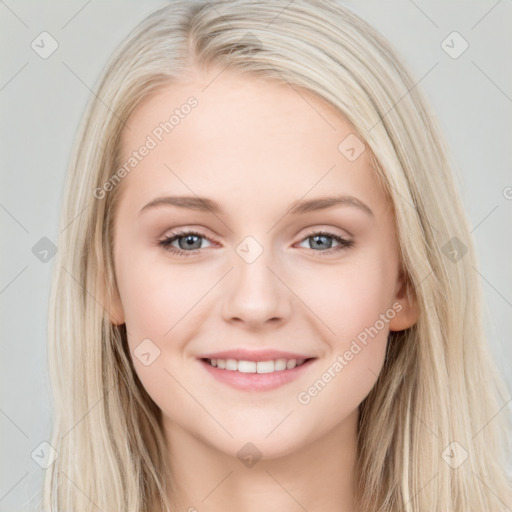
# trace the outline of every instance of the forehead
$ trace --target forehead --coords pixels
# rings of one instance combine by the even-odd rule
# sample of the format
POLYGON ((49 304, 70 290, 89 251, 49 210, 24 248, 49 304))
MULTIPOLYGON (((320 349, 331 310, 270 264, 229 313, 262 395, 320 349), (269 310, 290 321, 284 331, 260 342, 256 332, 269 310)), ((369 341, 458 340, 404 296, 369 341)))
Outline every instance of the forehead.
POLYGON ((122 133, 121 164, 126 163, 143 145, 152 146, 123 181, 124 193, 138 203, 166 193, 215 197, 219 201, 241 208, 249 199, 252 206, 266 208, 281 197, 284 205, 310 194, 314 196, 337 193, 353 194, 366 202, 377 202, 381 199, 374 173, 369 164, 368 151, 364 151, 356 158, 347 158, 346 147, 355 144, 358 152, 364 147, 363 142, 355 137, 353 128, 340 112, 308 91, 292 85, 223 70, 196 76, 186 82, 171 84, 144 100, 134 111, 126 124, 131 128, 122 133))

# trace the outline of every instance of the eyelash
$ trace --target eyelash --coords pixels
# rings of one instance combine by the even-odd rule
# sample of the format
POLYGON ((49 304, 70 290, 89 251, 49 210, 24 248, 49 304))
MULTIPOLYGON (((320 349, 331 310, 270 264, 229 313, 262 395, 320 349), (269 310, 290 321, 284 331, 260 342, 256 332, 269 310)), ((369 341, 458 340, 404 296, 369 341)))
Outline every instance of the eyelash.
MULTIPOLYGON (((181 231, 173 234, 158 242, 157 245, 167 251, 177 255, 187 257, 197 254, 201 250, 189 251, 185 251, 172 247, 171 244, 177 239, 192 235, 211 241, 209 238, 198 232, 192 231, 181 231)), ((324 236, 333 239, 339 243, 337 247, 321 251, 313 251, 315 252, 319 252, 319 255, 328 255, 344 249, 348 249, 354 245, 354 241, 346 239, 333 233, 325 231, 314 231, 303 238, 300 242, 304 241, 315 236, 324 236)))

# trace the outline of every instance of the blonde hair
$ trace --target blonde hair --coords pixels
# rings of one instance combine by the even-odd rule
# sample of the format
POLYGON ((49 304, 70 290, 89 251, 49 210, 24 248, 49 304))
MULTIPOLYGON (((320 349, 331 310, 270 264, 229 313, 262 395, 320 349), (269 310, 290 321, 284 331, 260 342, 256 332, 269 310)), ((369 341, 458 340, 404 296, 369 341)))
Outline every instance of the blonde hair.
POLYGON ((48 362, 53 393, 54 417, 51 443, 60 455, 45 474, 43 498, 44 510, 106 511, 148 511, 157 506, 171 510, 166 482, 171 481, 160 411, 138 380, 127 345, 126 327, 111 324, 107 310, 117 289, 112 256, 112 225, 120 186, 98 200, 94 191, 107 182, 119 165, 119 137, 131 112, 148 95, 182 80, 190 70, 206 70, 213 66, 287 83, 308 90, 343 114, 371 152, 372 164, 393 205, 402 262, 410 296, 416 298, 421 315, 413 328, 390 333, 385 364, 372 391, 360 405, 358 469, 358 496, 362 510, 404 512, 495 511, 512 508, 511 486, 504 469, 509 456, 505 435, 510 428, 508 416, 500 412, 508 393, 486 346, 482 321, 481 293, 470 230, 451 175, 455 167, 432 111, 393 48, 374 28, 334 0, 296 0, 285 7, 279 0, 176 1, 145 18, 116 50, 103 72, 97 94, 90 100, 73 151, 66 186, 50 302, 48 362), (455 247, 468 249, 464 257, 449 259, 448 252, 455 247), (456 468, 449 458, 463 459, 467 459, 456 468))

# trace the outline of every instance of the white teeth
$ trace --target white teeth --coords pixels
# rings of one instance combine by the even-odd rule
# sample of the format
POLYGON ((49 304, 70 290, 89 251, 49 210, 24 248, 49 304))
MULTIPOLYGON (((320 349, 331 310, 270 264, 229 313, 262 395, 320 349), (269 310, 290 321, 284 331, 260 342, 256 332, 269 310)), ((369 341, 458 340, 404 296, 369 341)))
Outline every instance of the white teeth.
POLYGON ((246 373, 256 373, 257 371, 257 364, 260 364, 253 361, 239 361, 235 370, 238 370, 239 372, 246 373))
POLYGON ((286 369, 287 367, 287 363, 286 359, 279 359, 274 362, 274 366, 276 371, 281 371, 286 369))
POLYGON ((233 370, 233 371, 238 369, 238 364, 236 360, 232 359, 227 359, 226 361, 226 365, 225 369, 228 370, 233 370))
POLYGON ((297 361, 296 359, 292 359, 287 361, 286 366, 287 369, 292 369, 297 365, 297 361))
POLYGON ((256 369, 257 373, 271 373, 275 371, 275 362, 271 360, 272 361, 267 361, 257 362, 256 366, 257 368, 256 369))
POLYGON ((238 371, 242 373, 271 373, 275 371, 281 371, 287 369, 292 369, 304 363, 305 359, 289 359, 291 360, 281 359, 257 362, 242 360, 238 361, 233 359, 229 359, 225 360, 221 359, 212 359, 208 361, 212 366, 232 371, 238 371))

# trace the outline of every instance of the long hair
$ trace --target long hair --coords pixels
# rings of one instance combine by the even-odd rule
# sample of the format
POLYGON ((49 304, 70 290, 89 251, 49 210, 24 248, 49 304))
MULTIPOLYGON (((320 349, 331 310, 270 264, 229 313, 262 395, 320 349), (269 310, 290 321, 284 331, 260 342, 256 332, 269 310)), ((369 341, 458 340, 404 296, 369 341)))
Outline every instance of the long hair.
POLYGON ((108 313, 110 301, 117 291, 112 252, 112 227, 120 186, 104 187, 120 167, 119 152, 120 135, 132 110, 146 97, 181 80, 192 70, 227 69, 291 85, 311 92, 344 115, 370 152, 372 166, 393 207, 402 265, 410 296, 416 299, 420 312, 417 324, 403 331, 390 333, 384 366, 372 390, 360 405, 358 432, 357 496, 364 511, 397 512, 497 511, 512 508, 511 487, 505 468, 510 456, 505 437, 510 428, 509 417, 500 411, 507 400, 507 391, 484 339, 481 292, 472 238, 452 175, 457 170, 435 118, 418 86, 394 49, 375 29, 335 0, 296 0, 284 6, 282 0, 193 1, 173 2, 148 16, 125 38, 106 65, 84 115, 71 158, 65 189, 51 294, 48 333, 48 363, 53 395, 54 416, 50 443, 59 455, 46 472, 43 493, 44 511, 149 511, 158 506, 171 511, 172 484, 160 411, 137 378, 128 348, 125 326, 111 324, 108 313))

